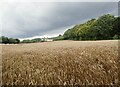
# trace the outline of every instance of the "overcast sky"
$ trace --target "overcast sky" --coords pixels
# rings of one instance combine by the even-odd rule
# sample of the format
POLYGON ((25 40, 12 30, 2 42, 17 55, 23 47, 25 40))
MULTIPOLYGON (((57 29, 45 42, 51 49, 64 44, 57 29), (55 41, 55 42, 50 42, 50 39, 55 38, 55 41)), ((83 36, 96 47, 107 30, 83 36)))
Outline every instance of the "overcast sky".
MULTIPOLYGON (((41 2, 30 0, 29 2, 25 0, 24 1, 22 0, 19 2, 12 0, 9 1, 5 0, 0 5, 0 27, 2 30, 2 35, 10 37, 19 38, 26 38, 45 37, 50 37, 62 34, 69 28, 73 27, 74 25, 82 23, 89 19, 94 18, 96 18, 104 14, 108 14, 108 13, 112 14, 116 16, 118 15, 118 8, 117 1, 119 0, 114 0, 117 2, 107 2, 109 1, 114 1, 112 0, 104 0, 105 2, 71 2, 73 1, 69 2, 52 2, 55 0, 51 0, 51 2, 41 2)), ((102 1, 103 0, 98 0, 98 1, 102 1)), ((91 0, 93 1, 95 0, 91 0)), ((1 35, 1 31, 0 33, 1 35)))

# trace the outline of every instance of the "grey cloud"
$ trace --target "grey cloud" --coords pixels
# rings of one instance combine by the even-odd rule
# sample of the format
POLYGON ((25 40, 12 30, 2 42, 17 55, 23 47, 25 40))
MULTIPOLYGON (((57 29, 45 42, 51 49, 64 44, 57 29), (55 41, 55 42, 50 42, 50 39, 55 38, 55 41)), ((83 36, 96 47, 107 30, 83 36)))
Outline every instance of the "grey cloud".
POLYGON ((29 37, 37 36, 41 36, 45 34, 51 34, 60 33, 66 30, 67 27, 81 23, 82 23, 87 20, 93 18, 95 18, 104 14, 110 13, 114 15, 117 15, 117 2, 64 2, 44 3, 38 2, 40 3, 18 3, 10 4, 3 12, 2 23, 3 35, 10 37, 24 38, 29 37))

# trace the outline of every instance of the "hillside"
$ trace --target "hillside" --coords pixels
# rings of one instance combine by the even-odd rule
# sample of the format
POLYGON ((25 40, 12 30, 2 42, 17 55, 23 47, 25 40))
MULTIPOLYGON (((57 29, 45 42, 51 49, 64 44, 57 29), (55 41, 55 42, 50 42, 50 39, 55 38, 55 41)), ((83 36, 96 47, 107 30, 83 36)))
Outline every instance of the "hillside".
POLYGON ((64 36, 60 36, 56 37, 56 40, 64 40, 62 39, 67 40, 109 40, 116 39, 120 39, 120 21, 119 23, 120 17, 116 17, 112 15, 108 14, 107 14, 105 15, 104 15, 96 19, 93 19, 89 20, 86 22, 82 24, 76 25, 72 28, 67 30, 63 35, 64 36))
MULTIPOLYGON (((106 15, 101 16, 95 19, 88 20, 88 21, 82 24, 75 25, 73 28, 69 29, 66 31, 65 31, 63 35, 60 35, 56 37, 50 38, 48 39, 56 41, 57 40, 107 40, 120 39, 120 17, 116 17, 110 14, 106 14, 106 15)), ((2 36, 1 38, 0 36, 0 43, 9 44, 16 44, 20 43, 20 40, 19 39, 15 39, 2 36)), ((45 38, 36 38, 32 39, 29 39, 21 41, 21 43, 31 43, 44 42, 46 41, 45 38)))

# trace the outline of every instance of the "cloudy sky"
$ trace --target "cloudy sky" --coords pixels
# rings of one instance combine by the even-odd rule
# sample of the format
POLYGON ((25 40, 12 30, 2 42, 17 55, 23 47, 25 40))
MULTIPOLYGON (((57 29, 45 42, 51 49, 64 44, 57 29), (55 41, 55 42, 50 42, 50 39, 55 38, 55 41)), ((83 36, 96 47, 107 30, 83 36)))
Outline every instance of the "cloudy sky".
POLYGON ((65 1, 57 2, 54 0, 50 0, 49 2, 46 0, 46 2, 42 0, 40 1, 36 0, 22 0, 18 2, 15 0, 3 0, 5 1, 1 1, 0 8, 0 27, 2 31, 0 33, 2 35, 10 37, 24 39, 40 37, 51 37, 56 36, 60 34, 62 34, 68 29, 74 26, 74 25, 82 23, 89 19, 94 18, 96 18, 104 14, 108 14, 108 13, 112 14, 116 16, 118 15, 118 0, 98 0, 98 2, 94 2, 94 0, 91 0, 91 2, 87 2, 87 0, 85 0, 83 3, 82 0, 73 0, 75 1, 71 0, 68 3, 68 0, 65 1))

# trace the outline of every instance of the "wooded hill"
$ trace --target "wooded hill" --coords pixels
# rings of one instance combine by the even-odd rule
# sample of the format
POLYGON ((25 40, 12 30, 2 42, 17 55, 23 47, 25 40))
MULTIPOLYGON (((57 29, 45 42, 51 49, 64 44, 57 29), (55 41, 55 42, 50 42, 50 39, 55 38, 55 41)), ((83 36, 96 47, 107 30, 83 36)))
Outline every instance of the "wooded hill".
MULTIPOLYGON (((51 39, 56 40, 105 40, 120 39, 120 17, 116 17, 110 14, 105 14, 107 15, 104 15, 98 18, 89 20, 86 22, 82 24, 76 25, 72 28, 67 30, 63 35, 60 35, 51 39)), ((16 44, 20 43, 20 41, 19 39, 15 39, 2 36, 1 38, 0 36, 0 43, 11 44, 16 44)), ((21 41, 21 43, 30 43, 43 42, 45 41, 41 40, 41 38, 34 38, 36 39, 29 40, 25 40, 21 41)))
POLYGON ((107 15, 104 15, 96 19, 93 19, 89 20, 86 22, 82 24, 76 25, 72 28, 67 30, 63 35, 59 35, 58 37, 54 38, 54 40, 103 40, 116 39, 120 39, 120 17, 116 17, 110 14, 105 14, 107 15))

